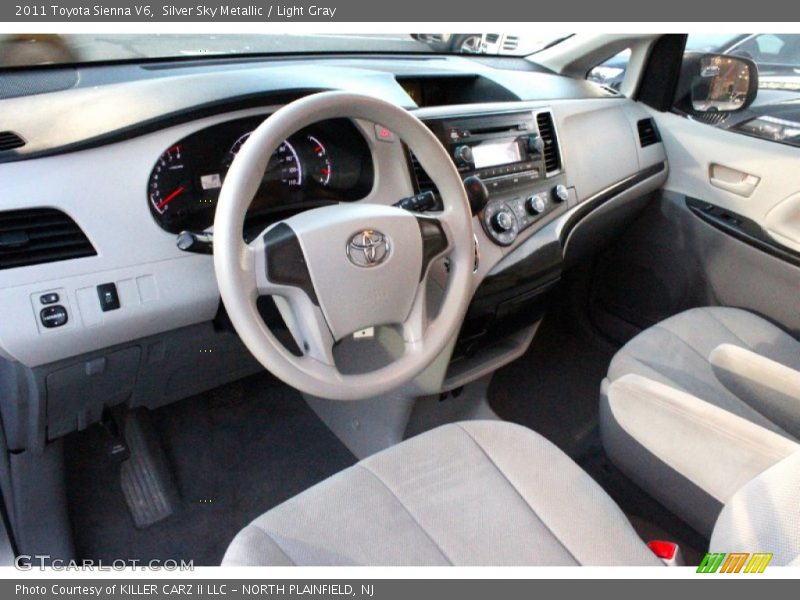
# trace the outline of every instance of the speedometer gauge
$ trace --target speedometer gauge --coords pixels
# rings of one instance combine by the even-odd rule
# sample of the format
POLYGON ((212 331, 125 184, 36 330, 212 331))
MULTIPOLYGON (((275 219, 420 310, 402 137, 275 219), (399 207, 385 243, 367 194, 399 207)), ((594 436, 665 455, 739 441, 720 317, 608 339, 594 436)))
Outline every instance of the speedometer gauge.
MULTIPOLYGON (((303 167, 298 154, 293 145, 288 140, 283 142, 273 154, 270 159, 265 176, 266 181, 276 178, 289 187, 300 187, 303 182, 303 167)), ((248 132, 237 139, 229 150, 225 160, 225 166, 229 167, 242 147, 249 138, 252 132, 248 132)))

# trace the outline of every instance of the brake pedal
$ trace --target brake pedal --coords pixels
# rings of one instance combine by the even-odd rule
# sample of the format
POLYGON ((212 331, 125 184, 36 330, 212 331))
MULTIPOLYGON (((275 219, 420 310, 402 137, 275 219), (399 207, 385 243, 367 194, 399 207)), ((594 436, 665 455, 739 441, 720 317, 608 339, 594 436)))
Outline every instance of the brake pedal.
POLYGON ((121 463, 121 487, 135 526, 140 529, 150 526, 170 516, 176 510, 179 500, 179 494, 164 451, 151 423, 149 411, 145 409, 137 409, 122 416, 122 436, 130 457, 121 463))

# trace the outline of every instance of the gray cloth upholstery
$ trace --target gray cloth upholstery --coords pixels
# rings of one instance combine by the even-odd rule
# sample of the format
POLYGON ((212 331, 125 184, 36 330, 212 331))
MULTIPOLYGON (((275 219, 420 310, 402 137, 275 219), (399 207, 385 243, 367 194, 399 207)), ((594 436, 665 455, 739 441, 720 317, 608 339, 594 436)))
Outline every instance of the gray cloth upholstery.
POLYGON ((525 427, 497 421, 472 421, 439 427, 372 456, 260 516, 235 537, 222 562, 227 565, 660 565, 611 498, 585 473, 554 445, 525 427))
POLYGON ((783 428, 796 438, 800 438, 800 370, 796 370, 746 349, 728 344, 721 344, 710 355, 710 362, 717 378, 726 388, 759 412, 783 428))
POLYGON ((744 310, 726 307, 703 307, 689 310, 667 319, 647 329, 628 342, 613 358, 608 371, 608 379, 612 382, 630 373, 638 374, 689 393, 761 426, 793 439, 780 422, 775 422, 729 390, 718 379, 710 362, 710 355, 720 344, 728 344, 744 348, 795 370, 800 370, 800 342, 779 328, 760 317, 744 310))
POLYGON ((786 458, 761 474, 740 489, 722 510, 710 541, 710 552, 765 552, 775 554, 770 565, 783 566, 800 566, 800 478, 800 451, 786 458))
MULTIPOLYGON (((790 420, 779 418, 779 411, 768 411, 751 396, 735 394, 730 388, 735 389, 725 378, 720 378, 710 358, 718 355, 720 346, 742 348, 791 369, 800 369, 800 342, 764 319, 744 310, 725 307, 707 307, 688 310, 647 329, 631 340, 615 355, 609 367, 608 376, 601 386, 600 424, 604 447, 610 459, 631 479, 706 536, 710 534, 717 516, 735 488, 715 478, 715 473, 698 468, 705 464, 710 470, 714 457, 703 453, 702 448, 722 441, 713 423, 707 423, 706 434, 700 417, 684 414, 676 420, 674 411, 661 410, 666 406, 661 395, 647 399, 659 407, 659 414, 648 415, 635 405, 636 397, 627 386, 620 387, 617 393, 628 397, 618 399, 612 408, 608 390, 626 377, 636 375, 696 397, 700 414, 714 413, 701 405, 706 403, 757 426, 747 436, 762 428, 793 442, 798 440, 787 431, 796 430, 790 420), (690 468, 691 460, 679 462, 674 454, 687 449, 696 454, 697 464, 690 468)), ((728 436, 734 430, 733 437, 748 430, 745 424, 723 419, 728 436)), ((733 459, 737 453, 731 453, 726 458, 733 459)), ((748 476, 756 474, 749 469, 748 476)))
POLYGON ((608 385, 604 392, 601 419, 606 450, 624 472, 630 473, 638 485, 701 533, 709 536, 722 507, 742 486, 788 456, 800 450, 800 445, 782 436, 691 395, 664 384, 630 373, 608 385))

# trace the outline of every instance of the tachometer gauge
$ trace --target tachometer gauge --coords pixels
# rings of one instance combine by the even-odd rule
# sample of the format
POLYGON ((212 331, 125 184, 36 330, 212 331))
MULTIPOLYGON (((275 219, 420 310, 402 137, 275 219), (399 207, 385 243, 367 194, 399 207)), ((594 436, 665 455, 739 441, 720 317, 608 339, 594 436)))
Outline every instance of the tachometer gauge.
MULTIPOLYGON (((293 145, 288 140, 283 142, 273 154, 269 162, 265 176, 266 181, 278 179, 289 187, 300 187, 303 182, 303 166, 298 154, 293 145)), ((248 132, 237 139, 229 150, 225 160, 225 166, 230 167, 236 155, 253 132, 248 132)))
POLYGON ((187 167, 182 150, 182 146, 178 144, 167 149, 159 158, 151 173, 148 187, 150 203, 154 211, 160 215, 179 213, 184 207, 185 202, 192 196, 192 183, 190 171, 187 167))
POLYGON ((323 186, 328 186, 331 182, 333 174, 333 166, 326 147, 317 137, 308 134, 307 139, 310 144, 310 147, 315 159, 314 163, 311 169, 311 175, 316 182, 323 186))

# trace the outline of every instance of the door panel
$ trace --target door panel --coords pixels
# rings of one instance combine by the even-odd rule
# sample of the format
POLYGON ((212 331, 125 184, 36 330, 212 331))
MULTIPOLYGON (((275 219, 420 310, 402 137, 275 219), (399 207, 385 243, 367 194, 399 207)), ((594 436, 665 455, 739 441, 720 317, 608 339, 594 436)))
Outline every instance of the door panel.
POLYGON ((684 194, 666 191, 649 203, 637 219, 611 247, 595 263, 590 308, 593 323, 609 339, 622 344, 643 329, 679 312, 699 306, 720 305, 744 308, 775 322, 796 336, 800 336, 800 267, 741 241, 700 218, 690 207, 684 194))
POLYGON ((673 113, 655 113, 655 118, 660 130, 670 163, 670 175, 665 188, 711 203, 745 217, 760 225, 777 242, 795 251, 800 251, 800 178, 797 174, 800 166, 800 148, 751 137, 731 131, 716 128, 673 113), (742 173, 760 181, 743 182, 737 186, 734 181, 727 186, 712 183, 711 176, 712 165, 721 165, 730 171, 742 173), (741 193, 749 186, 753 189, 749 195, 741 193))
POLYGON ((738 306, 762 315, 800 337, 800 176, 800 149, 716 128, 676 114, 653 113, 670 162, 669 176, 659 200, 651 204, 608 251, 597 260, 590 308, 594 324, 607 336, 620 344, 648 326, 688 308, 706 305, 738 306), (750 187, 743 195, 743 185, 727 189, 712 182, 712 174, 735 185, 737 176, 750 187), (758 182, 746 181, 748 177, 758 178, 758 182), (728 170, 712 169, 715 164, 728 170))

